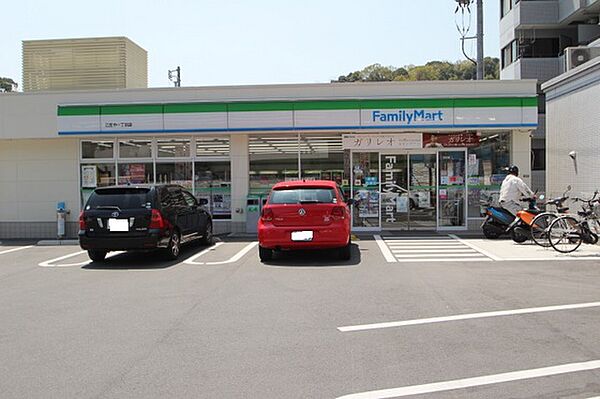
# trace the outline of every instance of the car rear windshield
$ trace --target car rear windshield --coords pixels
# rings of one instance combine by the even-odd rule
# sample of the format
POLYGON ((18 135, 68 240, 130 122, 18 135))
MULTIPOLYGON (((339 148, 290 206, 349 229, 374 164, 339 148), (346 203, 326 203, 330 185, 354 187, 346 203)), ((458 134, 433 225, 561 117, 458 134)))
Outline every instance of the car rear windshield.
POLYGON ((292 188, 288 189, 282 189, 274 190, 271 194, 269 203, 274 204, 287 204, 310 203, 336 203, 337 200, 333 189, 327 188, 292 188))
POLYGON ((145 208, 151 206, 152 202, 149 188, 116 188, 114 189, 106 189, 95 191, 90 197, 86 206, 86 210, 95 209, 113 209, 117 210, 145 208))

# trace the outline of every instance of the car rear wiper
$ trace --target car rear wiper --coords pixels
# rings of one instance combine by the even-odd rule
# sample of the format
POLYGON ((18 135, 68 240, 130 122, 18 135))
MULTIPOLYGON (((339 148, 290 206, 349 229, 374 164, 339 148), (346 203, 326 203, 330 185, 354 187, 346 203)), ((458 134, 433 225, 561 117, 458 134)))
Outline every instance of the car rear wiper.
POLYGON ((99 206, 95 208, 101 210, 116 210, 120 212, 122 210, 117 206, 99 206))
POLYGON ((316 200, 302 200, 304 201, 299 201, 300 204, 305 204, 320 203, 324 203, 324 202, 316 200))

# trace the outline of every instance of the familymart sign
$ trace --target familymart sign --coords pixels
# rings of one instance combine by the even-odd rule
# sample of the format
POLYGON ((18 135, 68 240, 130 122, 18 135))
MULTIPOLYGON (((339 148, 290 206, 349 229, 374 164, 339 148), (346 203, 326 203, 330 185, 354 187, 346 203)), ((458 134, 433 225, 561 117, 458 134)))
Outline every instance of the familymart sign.
POLYGON ((537 99, 533 97, 510 97, 502 98, 416 99, 277 101, 212 103, 206 102, 148 104, 62 105, 58 107, 58 135, 83 135, 149 133, 190 133, 274 131, 373 130, 391 129, 389 130, 457 128, 535 128, 537 124, 537 99))

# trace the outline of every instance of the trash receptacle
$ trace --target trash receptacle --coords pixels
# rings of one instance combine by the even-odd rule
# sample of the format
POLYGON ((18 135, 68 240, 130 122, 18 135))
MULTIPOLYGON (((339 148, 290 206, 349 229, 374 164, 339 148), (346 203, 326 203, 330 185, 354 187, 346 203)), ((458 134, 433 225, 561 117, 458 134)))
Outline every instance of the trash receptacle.
POLYGON ((246 233, 257 233, 257 224, 259 220, 260 216, 261 208, 261 202, 259 196, 247 196, 246 215, 246 233))

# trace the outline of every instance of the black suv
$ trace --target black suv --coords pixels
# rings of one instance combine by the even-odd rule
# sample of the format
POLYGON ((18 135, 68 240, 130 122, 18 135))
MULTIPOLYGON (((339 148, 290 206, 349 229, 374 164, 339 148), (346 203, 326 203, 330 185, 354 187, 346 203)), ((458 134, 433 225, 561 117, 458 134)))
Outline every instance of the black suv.
POLYGON ((169 258, 175 259, 179 256, 181 244, 198 238, 209 246, 213 241, 212 216, 202 207, 208 202, 203 199, 198 200, 190 193, 181 187, 174 185, 157 185, 155 186, 122 186, 98 188, 92 193, 79 217, 79 240, 81 248, 88 251, 89 257, 94 261, 103 261, 108 251, 149 250, 163 248, 169 258))

